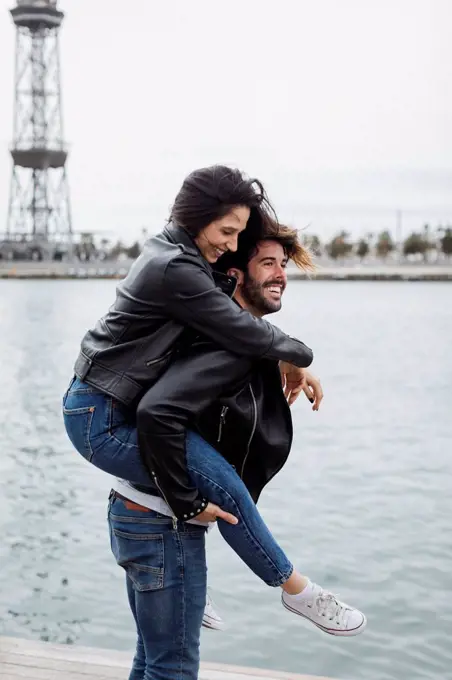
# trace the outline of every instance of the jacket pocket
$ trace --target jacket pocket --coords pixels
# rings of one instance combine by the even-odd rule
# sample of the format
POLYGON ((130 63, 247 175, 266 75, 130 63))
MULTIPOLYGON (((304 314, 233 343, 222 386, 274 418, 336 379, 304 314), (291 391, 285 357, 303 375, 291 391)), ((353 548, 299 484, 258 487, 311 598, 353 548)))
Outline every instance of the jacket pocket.
POLYGON ((76 450, 87 460, 91 462, 93 455, 93 451, 91 445, 91 430, 92 422, 95 410, 95 406, 89 406, 85 407, 69 409, 63 406, 63 417, 66 430, 68 436, 76 450))
MULTIPOLYGON (((164 584, 164 541, 163 534, 145 533, 133 533, 119 529, 111 521, 111 548, 118 565, 124 568, 133 583, 135 589, 141 592, 162 589, 164 584)), ((139 528, 143 532, 143 525, 139 528)))
POLYGON ((148 367, 156 365, 161 363, 170 358, 173 353, 173 349, 161 356, 156 358, 147 360, 145 361, 145 365, 148 367))

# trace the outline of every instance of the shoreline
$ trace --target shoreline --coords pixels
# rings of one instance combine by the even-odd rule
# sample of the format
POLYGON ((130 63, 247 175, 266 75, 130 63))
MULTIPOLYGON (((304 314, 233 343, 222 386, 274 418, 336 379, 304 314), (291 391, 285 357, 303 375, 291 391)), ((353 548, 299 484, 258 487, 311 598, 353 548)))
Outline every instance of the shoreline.
MULTIPOLYGON (((292 267, 288 267, 287 274, 289 280, 327 281, 452 281, 452 262, 448 264, 388 264, 384 265, 366 264, 347 264, 336 266, 328 263, 323 266, 319 264, 315 274, 307 275, 292 267)), ((114 279, 119 280, 125 277, 132 262, 98 263, 78 264, 55 262, 26 262, 0 263, 0 279, 7 280, 60 280, 83 279, 114 279)))

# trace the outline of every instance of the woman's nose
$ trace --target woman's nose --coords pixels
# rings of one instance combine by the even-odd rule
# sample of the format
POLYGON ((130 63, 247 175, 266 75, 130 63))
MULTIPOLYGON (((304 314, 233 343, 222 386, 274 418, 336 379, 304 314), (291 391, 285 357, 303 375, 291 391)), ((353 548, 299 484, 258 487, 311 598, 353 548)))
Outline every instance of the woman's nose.
POLYGON ((232 237, 227 241, 226 245, 229 251, 234 252, 236 252, 238 247, 238 237, 237 235, 232 237))

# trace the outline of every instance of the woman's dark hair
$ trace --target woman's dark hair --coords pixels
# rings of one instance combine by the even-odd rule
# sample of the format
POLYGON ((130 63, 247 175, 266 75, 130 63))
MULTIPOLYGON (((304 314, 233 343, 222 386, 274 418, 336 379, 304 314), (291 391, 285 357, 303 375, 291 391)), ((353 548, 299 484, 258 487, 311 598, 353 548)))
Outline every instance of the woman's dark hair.
POLYGON ((170 220, 187 231, 193 239, 210 223, 224 216, 235 206, 246 206, 250 208, 250 217, 245 231, 252 230, 257 239, 262 230, 270 228, 270 224, 277 223, 276 214, 268 198, 261 182, 256 179, 246 178, 244 174, 237 169, 233 169, 222 165, 215 165, 209 167, 196 170, 186 177, 171 209, 170 220))

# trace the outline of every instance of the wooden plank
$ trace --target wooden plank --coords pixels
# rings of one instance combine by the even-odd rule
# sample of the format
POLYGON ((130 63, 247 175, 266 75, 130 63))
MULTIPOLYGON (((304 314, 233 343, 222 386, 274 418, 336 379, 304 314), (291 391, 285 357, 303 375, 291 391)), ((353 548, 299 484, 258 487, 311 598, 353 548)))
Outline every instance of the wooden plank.
MULTIPOLYGON (((73 680, 127 680, 132 660, 132 653, 70 645, 62 645, 30 640, 0 637, 0 680, 73 680)), ((269 680, 328 680, 328 678, 317 677, 259 669, 208 663, 202 663, 198 680, 261 680, 265 678, 269 680)))
POLYGON ((95 665, 114 665, 130 669, 132 653, 124 652, 120 652, 116 650, 105 650, 81 646, 57 644, 32 640, 23 640, 18 638, 0 637, 0 653, 20 654, 26 656, 31 656, 37 659, 44 657, 49 658, 83 662, 95 665))
MULTIPOLYGON (((109 678, 115 680, 119 677, 124 677, 127 673, 127 668, 105 663, 105 665, 95 664, 67 659, 62 660, 58 659, 42 657, 35 657, 31 655, 11 654, 4 654, 0 651, 0 667, 6 671, 19 673, 18 668, 23 669, 24 674, 32 669, 47 672, 58 672, 62 678, 71 673, 75 673, 81 677, 91 676, 95 673, 103 678, 109 678)), ((130 669, 130 659, 129 664, 130 669)))
MULTIPOLYGON (((129 674, 123 669, 117 669, 117 674, 116 676, 107 676, 100 674, 96 671, 81 675, 70 670, 64 671, 64 675, 59 671, 42 668, 25 668, 21 666, 8 665, 4 668, 6 673, 16 680, 60 680, 64 677, 64 680, 110 680, 114 677, 114 680, 127 680, 129 674)), ((1 674, 0 676, 3 680, 3 666, 0 665, 1 674)))

